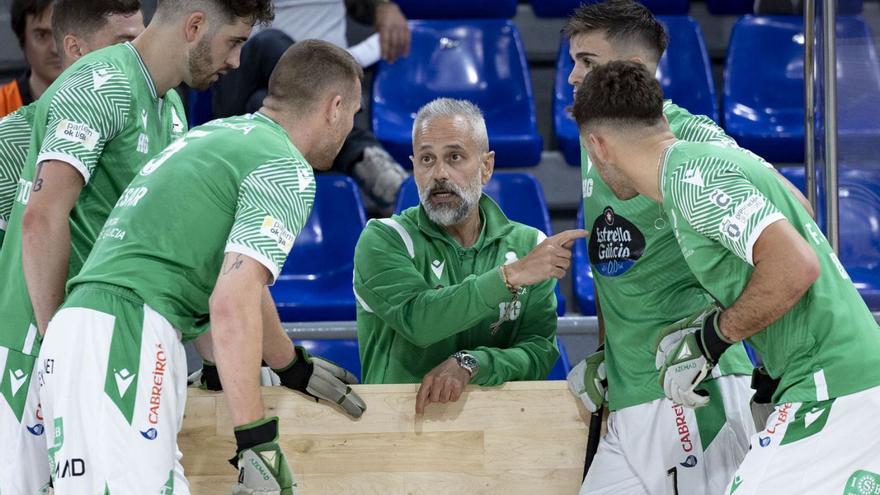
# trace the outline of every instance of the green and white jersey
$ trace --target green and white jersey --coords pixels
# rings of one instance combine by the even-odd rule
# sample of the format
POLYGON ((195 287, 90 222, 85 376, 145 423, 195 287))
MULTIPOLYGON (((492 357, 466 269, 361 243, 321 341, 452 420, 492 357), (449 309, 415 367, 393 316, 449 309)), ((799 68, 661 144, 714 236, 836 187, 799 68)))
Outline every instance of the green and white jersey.
POLYGON ((48 160, 68 162, 82 175, 84 186, 70 216, 71 248, 67 278, 77 273, 88 255, 103 224, 123 190, 147 161, 186 131, 185 113, 179 97, 173 89, 159 97, 149 72, 133 45, 125 43, 98 50, 79 59, 54 82, 35 104, 34 124, 27 159, 23 168, 3 248, 0 252, 0 278, 5 285, 0 297, 0 345, 35 355, 38 349, 32 309, 22 270, 21 235, 21 219, 31 191, 38 164, 48 160))
POLYGON ((175 142, 144 167, 117 201, 84 267, 68 284, 68 291, 73 293, 80 284, 95 282, 114 285, 132 290, 181 332, 184 340, 192 339, 204 330, 209 316, 209 299, 221 268, 224 253, 240 253, 264 265, 275 280, 311 210, 315 192, 315 182, 312 169, 281 126, 259 113, 213 121, 192 130, 181 140, 175 142))
POLYGON ((20 174, 27 157, 33 120, 35 105, 33 104, 21 108, 0 120, 0 244, 1 246, 6 231, 19 180, 20 174))
MULTIPOLYGON (((615 410, 653 401, 665 395, 658 383, 654 354, 655 338, 660 329, 690 315, 711 303, 711 299, 691 272, 681 254, 666 215, 658 204, 643 195, 625 201, 619 200, 603 181, 582 148, 582 169, 585 228, 590 231, 588 252, 605 326, 605 349, 609 407, 615 410)), ((664 111, 673 133, 680 139, 709 142, 729 146, 737 144, 708 117, 691 115, 684 109, 666 101, 664 111)), ((751 374, 752 366, 742 346, 737 346, 724 354, 716 374, 751 374)))
POLYGON ((773 402, 821 401, 862 391, 880 384, 880 329, 827 241, 811 217, 772 171, 751 155, 738 149, 679 141, 667 149, 661 163, 663 208, 670 219, 684 259, 704 288, 725 307, 730 307, 743 291, 753 272, 753 247, 766 227, 780 220, 787 220, 813 248, 820 262, 820 275, 798 303, 781 318, 748 340, 760 354, 770 375, 781 380, 773 402))

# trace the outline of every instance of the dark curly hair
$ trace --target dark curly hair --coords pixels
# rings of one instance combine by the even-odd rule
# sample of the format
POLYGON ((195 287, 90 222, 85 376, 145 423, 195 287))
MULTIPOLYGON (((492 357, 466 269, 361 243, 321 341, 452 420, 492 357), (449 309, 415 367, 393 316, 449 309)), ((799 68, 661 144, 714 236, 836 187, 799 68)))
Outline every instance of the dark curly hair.
POLYGON ((573 115, 579 128, 596 126, 610 123, 617 127, 652 126, 663 118, 663 92, 657 80, 642 64, 630 61, 613 61, 595 68, 590 72, 576 91, 573 109, 573 115))
POLYGON ((137 13, 141 9, 140 0, 103 0, 99 2, 91 0, 55 0, 52 21, 52 30, 57 44, 69 33, 74 33, 80 36, 89 36, 105 26, 108 21, 107 17, 114 14, 129 15, 137 13))
POLYGON ((605 31, 607 40, 612 43, 636 43, 652 51, 656 56, 658 62, 668 46, 668 37, 662 25, 653 15, 648 8, 640 3, 630 0, 610 0, 605 2, 583 5, 576 9, 568 19, 562 33, 568 38, 587 33, 598 31, 605 31))
POLYGON ((53 0, 13 0, 11 4, 10 13, 10 20, 12 29, 19 41, 20 46, 23 48, 25 43, 26 20, 27 16, 42 17, 48 9, 53 4, 53 0))

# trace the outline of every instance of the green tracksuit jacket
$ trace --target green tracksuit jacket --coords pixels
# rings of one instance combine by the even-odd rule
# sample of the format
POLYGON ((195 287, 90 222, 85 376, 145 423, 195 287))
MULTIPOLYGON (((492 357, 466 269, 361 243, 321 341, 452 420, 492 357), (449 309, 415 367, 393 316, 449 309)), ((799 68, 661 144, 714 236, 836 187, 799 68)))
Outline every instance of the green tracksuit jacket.
POLYGON ((544 379, 557 359, 555 278, 526 288, 512 311, 513 320, 505 322, 493 336, 489 326, 497 321, 512 298, 500 275, 500 266, 523 257, 546 237, 534 228, 508 220, 497 205, 484 193, 479 204, 483 228, 473 247, 464 248, 441 227, 430 221, 421 206, 411 208, 391 218, 370 221, 361 235, 355 252, 354 287, 358 303, 357 324, 364 383, 415 383, 456 351, 467 351, 479 360, 480 370, 471 382, 481 385, 496 385, 507 381, 544 379))

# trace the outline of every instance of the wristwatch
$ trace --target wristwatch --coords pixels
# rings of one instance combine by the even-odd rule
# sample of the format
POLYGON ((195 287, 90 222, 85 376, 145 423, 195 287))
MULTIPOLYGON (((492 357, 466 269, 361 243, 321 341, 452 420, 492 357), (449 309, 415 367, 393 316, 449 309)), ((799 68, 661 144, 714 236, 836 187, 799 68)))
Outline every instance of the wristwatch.
POLYGON ((460 351, 455 353, 450 357, 455 359, 459 365, 466 370, 469 374, 470 378, 472 378, 478 373, 479 369, 479 364, 476 358, 472 355, 465 352, 460 351))

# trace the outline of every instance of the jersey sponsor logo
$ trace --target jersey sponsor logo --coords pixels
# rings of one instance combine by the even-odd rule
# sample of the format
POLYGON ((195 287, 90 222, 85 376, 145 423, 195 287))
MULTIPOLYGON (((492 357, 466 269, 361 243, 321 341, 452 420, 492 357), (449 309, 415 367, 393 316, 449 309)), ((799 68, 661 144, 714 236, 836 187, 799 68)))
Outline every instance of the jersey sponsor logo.
POLYGON ((156 344, 154 363, 154 369, 152 373, 153 381, 150 394, 148 420, 151 425, 157 425, 159 422, 159 412, 161 405, 161 396, 166 363, 167 359, 166 354, 161 344, 156 344))
POLYGON ((589 235, 588 250, 591 263, 602 276, 618 276, 629 270, 643 255, 646 244, 645 237, 637 227, 621 215, 617 215, 611 207, 606 207, 600 217, 596 218, 589 235))
POLYGON ((687 468, 692 468, 696 466, 698 462, 698 460, 696 456, 691 454, 687 456, 687 457, 680 465, 687 468))
POLYGON ((99 90, 102 87, 114 76, 106 69, 98 69, 93 72, 93 87, 95 91, 99 90))
POLYGON ((53 479, 61 479, 69 477, 79 477, 84 475, 86 471, 86 464, 83 458, 70 458, 57 463, 56 462, 53 479))
POLYGON ((143 438, 144 438, 151 441, 156 439, 158 436, 158 430, 152 427, 140 432, 143 438))
POLYGON ((719 189, 715 189, 709 196, 710 201, 714 203, 717 206, 722 209, 727 209, 732 201, 731 197, 719 189))
POLYGON ((733 217, 740 223, 745 224, 750 220, 752 216, 765 206, 766 201, 763 196, 755 194, 750 196, 740 205, 734 210, 733 217))
POLYGON ((745 223, 738 221, 733 215, 728 215, 722 219, 719 225, 719 229, 722 235, 734 241, 738 240, 742 235, 745 229, 745 223))
POLYGON ((697 186, 701 188, 705 186, 701 173, 699 169, 690 169, 685 171, 685 175, 681 182, 683 182, 697 186))
POLYGON ((9 374, 12 396, 16 396, 19 391, 22 387, 28 378, 29 374, 20 369, 14 371, 9 369, 9 374))
POLYGON ((845 267, 844 267, 835 253, 832 250, 828 255, 838 272, 841 277, 846 280, 850 280, 850 277, 846 271, 845 267))
POLYGON ((771 437, 767 436, 763 437, 759 437, 759 444, 761 448, 766 447, 770 445, 771 441, 771 437))
POLYGON ((808 222, 804 224, 805 229, 811 237, 814 243, 818 245, 822 243, 822 238, 818 231, 816 230, 817 228, 813 222, 808 222))
POLYGON ((779 426, 784 425, 789 419, 791 413, 792 403, 785 403, 777 409, 776 416, 773 426, 766 429, 766 432, 771 435, 775 434, 776 430, 779 426))
POLYGON ((100 133, 94 129, 90 128, 87 124, 74 122, 64 119, 58 124, 54 137, 82 145, 87 151, 93 151, 100 137, 100 133))
POLYGON ((114 373, 115 380, 120 397, 123 397, 133 381, 137 373, 132 373, 126 369, 121 370, 115 370, 114 373))
POLYGON ((43 417, 42 413, 41 404, 39 402, 35 411, 34 415, 36 422, 33 426, 26 426, 27 431, 31 434, 35 436, 39 436, 43 435, 44 431, 43 417))
POLYGON ((443 273, 445 265, 445 260, 441 262, 440 260, 433 260, 431 264, 431 269, 433 273, 438 280, 441 280, 443 273))
POLYGON ((263 221, 260 231, 260 233, 274 241, 279 249, 283 252, 288 255, 294 243, 295 237, 284 225, 281 221, 270 216, 266 216, 263 221))
POLYGON ((856 470, 847 481, 843 495, 880 495, 880 474, 864 470, 856 470))
POLYGON ((674 404, 672 406, 675 416, 675 422, 679 437, 681 446, 684 452, 688 453, 693 451, 693 444, 690 438, 690 432, 685 415, 684 407, 680 405, 674 404))

